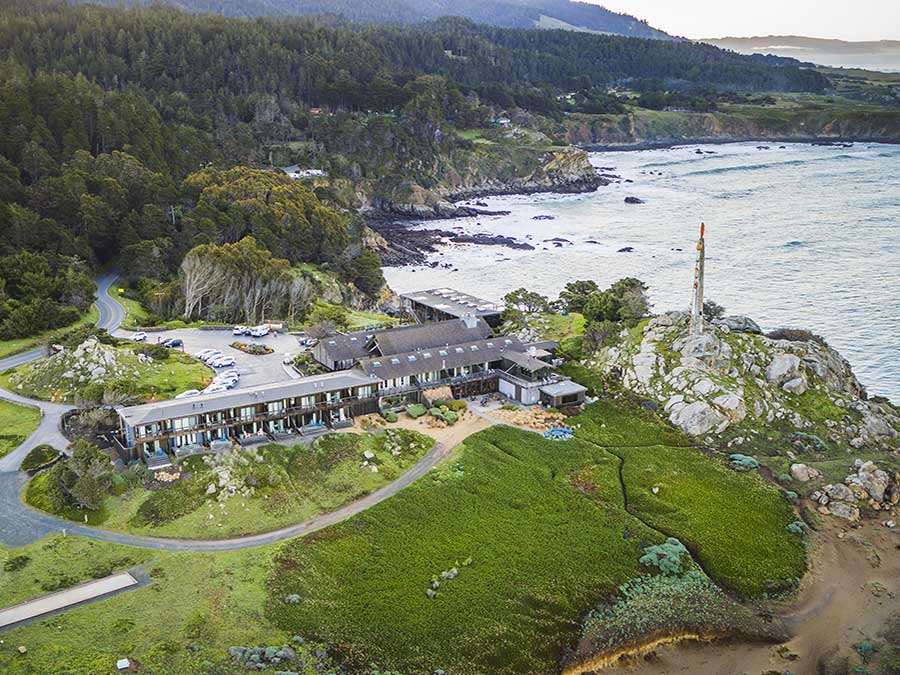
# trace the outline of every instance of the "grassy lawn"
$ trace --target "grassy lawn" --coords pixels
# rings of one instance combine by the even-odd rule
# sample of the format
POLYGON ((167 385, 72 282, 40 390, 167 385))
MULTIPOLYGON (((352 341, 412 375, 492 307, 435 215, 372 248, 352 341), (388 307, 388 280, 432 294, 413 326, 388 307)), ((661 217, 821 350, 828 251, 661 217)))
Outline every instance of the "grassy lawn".
POLYGON ((134 299, 127 297, 128 292, 126 287, 126 294, 119 294, 119 288, 125 288, 118 279, 117 282, 113 284, 109 287, 109 295, 118 302, 126 311, 126 318, 123 320, 122 327, 131 330, 136 330, 141 327, 146 327, 149 313, 140 302, 134 299))
MULTIPOLYGON (((181 469, 190 477, 173 484, 130 487, 107 499, 101 509, 90 513, 71 508, 56 514, 81 523, 87 514, 89 524, 113 530, 156 536, 192 538, 220 538, 261 532, 280 528, 338 508, 376 490, 399 477, 433 447, 433 439, 417 432, 404 430, 387 430, 371 434, 337 433, 320 437, 310 446, 265 446, 255 453, 244 451, 218 464, 227 469, 239 494, 221 499, 222 489, 211 495, 206 494, 208 485, 220 483, 213 469, 200 457, 190 457, 181 462, 181 469), (365 452, 371 452, 375 457, 366 461, 365 452), (371 464, 378 466, 378 472, 371 472, 371 464)), ((30 482, 25 501, 37 508, 53 512, 46 498, 46 476, 39 475, 30 482)))
MULTIPOLYGON (((67 675, 113 675, 116 660, 126 655, 142 664, 142 671, 153 675, 218 674, 238 672, 227 653, 229 647, 239 645, 283 645, 291 642, 291 635, 271 626, 263 615, 265 581, 271 558, 271 548, 215 554, 186 554, 158 552, 56 535, 21 549, 6 552, 7 557, 26 556, 30 560, 15 573, 0 569, 0 605, 5 606, 32 597, 63 578, 79 581, 144 562, 154 583, 5 633, 0 649, 0 671, 6 675, 41 675, 58 672, 67 675), (17 654, 16 646, 27 645, 27 655, 17 654)), ((296 646, 303 655, 308 648, 296 646)), ((316 671, 303 669, 303 675, 316 671)))
MULTIPOLYGON (((170 399, 179 393, 189 389, 202 389, 212 380, 212 370, 190 355, 171 349, 166 360, 155 360, 151 363, 140 362, 137 352, 141 345, 125 344, 115 348, 117 372, 112 370, 102 379, 93 378, 93 382, 99 382, 131 385, 138 398, 147 401, 170 399)), ((0 386, 25 396, 42 400, 73 402, 92 381, 79 382, 75 379, 66 379, 63 375, 71 370, 72 363, 64 353, 56 356, 12 369, 0 374, 0 386)))
POLYGON ((40 423, 40 411, 35 408, 14 404, 0 399, 0 457, 4 456, 24 442, 37 428, 40 423))
POLYGON ((68 330, 83 325, 94 325, 97 321, 99 317, 99 312, 93 304, 88 311, 83 315, 79 321, 69 327, 50 330, 33 336, 22 338, 18 338, 10 340, 0 341, 0 359, 28 351, 35 348, 47 345, 53 341, 54 336, 63 331, 68 330))
POLYGON ((349 312, 349 330, 360 330, 372 325, 389 327, 400 324, 399 319, 383 314, 375 312, 367 312, 359 310, 351 310, 349 312))
POLYGON ((338 645, 339 652, 360 668, 373 661, 379 668, 425 674, 440 668, 452 673, 531 673, 552 671, 562 646, 575 640, 580 614, 602 595, 637 573, 641 542, 658 542, 662 537, 625 513, 617 476, 617 460, 597 446, 579 440, 555 444, 532 433, 495 426, 466 440, 457 459, 401 492, 397 496, 329 530, 286 544, 278 555, 270 582, 269 615, 283 629, 313 635, 338 645), (425 595, 434 577, 455 567, 459 577, 441 582, 434 600, 425 595), (291 593, 303 599, 296 606, 283 601, 291 593))

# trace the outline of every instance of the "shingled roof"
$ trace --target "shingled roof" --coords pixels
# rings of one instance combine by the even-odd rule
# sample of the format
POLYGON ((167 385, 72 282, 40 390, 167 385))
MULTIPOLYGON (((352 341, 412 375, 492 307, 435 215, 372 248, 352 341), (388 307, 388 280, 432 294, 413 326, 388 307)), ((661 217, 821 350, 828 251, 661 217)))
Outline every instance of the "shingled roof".
POLYGON ((364 373, 374 378, 385 380, 428 372, 498 361, 510 354, 520 354, 524 348, 518 339, 510 336, 452 344, 448 346, 440 345, 434 348, 363 359, 358 364, 364 373))
POLYGON ((472 317, 468 319, 457 319, 387 330, 374 334, 372 339, 379 354, 383 356, 411 352, 443 346, 461 344, 485 339, 493 335, 493 330, 483 319, 472 317))

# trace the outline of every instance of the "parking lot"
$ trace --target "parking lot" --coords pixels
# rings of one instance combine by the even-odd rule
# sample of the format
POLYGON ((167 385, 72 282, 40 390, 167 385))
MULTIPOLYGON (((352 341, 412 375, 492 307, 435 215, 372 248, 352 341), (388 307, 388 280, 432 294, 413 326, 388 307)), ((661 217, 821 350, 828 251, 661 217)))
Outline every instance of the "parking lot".
MULTIPOLYGON (((295 371, 282 363, 287 353, 294 357, 300 352, 300 346, 296 336, 280 333, 257 338, 247 336, 234 336, 231 330, 205 330, 189 328, 151 332, 147 333, 147 343, 152 344, 168 338, 179 338, 184 342, 183 351, 192 355, 204 349, 217 349, 225 355, 233 357, 236 363, 234 367, 241 375, 238 387, 244 387, 277 382, 299 377, 295 371), (257 343, 271 347, 275 352, 267 355, 255 355, 247 354, 230 346, 232 342, 257 343)), ((115 333, 117 337, 130 338, 134 333, 130 331, 120 330, 115 333)))

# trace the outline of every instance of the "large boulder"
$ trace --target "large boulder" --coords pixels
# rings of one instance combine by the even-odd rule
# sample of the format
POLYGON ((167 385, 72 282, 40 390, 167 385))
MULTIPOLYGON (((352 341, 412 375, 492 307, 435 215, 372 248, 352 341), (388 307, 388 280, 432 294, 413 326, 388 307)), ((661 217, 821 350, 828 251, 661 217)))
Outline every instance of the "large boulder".
POLYGON ((789 393, 800 395, 808 391, 808 384, 805 378, 801 375, 786 382, 781 386, 783 390, 789 393))
POLYGON ((715 429, 719 429, 728 424, 728 418, 704 401, 696 401, 688 405, 680 404, 673 406, 670 413, 670 421, 688 434, 694 436, 701 436, 715 429))
POLYGON ((831 501, 857 502, 856 496, 850 488, 841 483, 838 483, 825 486, 824 490, 831 501))
POLYGON ((884 501, 885 493, 890 484, 890 478, 887 473, 880 469, 875 469, 871 471, 860 469, 858 473, 848 476, 845 480, 846 485, 856 485, 863 489, 876 502, 881 503, 884 501))
POLYGON ((838 501, 829 504, 828 509, 831 514, 838 517, 843 518, 849 521, 858 521, 860 516, 859 508, 847 503, 838 501))
POLYGON ((816 469, 807 465, 800 463, 791 464, 790 472, 793 479, 802 482, 807 482, 810 480, 815 479, 821 476, 820 472, 816 469))
POLYGON ((765 370, 766 381, 772 384, 781 385, 795 379, 800 376, 801 359, 797 356, 793 354, 781 353, 777 353, 765 370))
POLYGON ((761 334, 762 332, 758 324, 751 318, 744 316, 728 316, 713 321, 712 323, 717 326, 726 326, 732 332, 739 332, 757 334, 761 334))

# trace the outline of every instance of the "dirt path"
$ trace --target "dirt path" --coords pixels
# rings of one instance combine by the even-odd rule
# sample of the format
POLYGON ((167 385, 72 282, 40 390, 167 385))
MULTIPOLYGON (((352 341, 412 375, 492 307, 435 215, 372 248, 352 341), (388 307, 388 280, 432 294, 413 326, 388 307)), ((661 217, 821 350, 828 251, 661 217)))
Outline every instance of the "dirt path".
POLYGON ((650 657, 603 670, 604 675, 669 675, 676 674, 733 675, 737 673, 760 674, 770 671, 783 672, 788 670, 796 675, 816 675, 836 655, 848 655, 853 651, 852 645, 864 639, 875 640, 887 617, 900 611, 900 558, 896 548, 900 543, 900 533, 872 522, 855 529, 848 529, 842 539, 838 539, 840 525, 830 518, 821 532, 812 534, 811 571, 805 578, 796 600, 777 609, 795 636, 783 646, 716 643, 709 644, 687 643, 657 648, 650 657))

